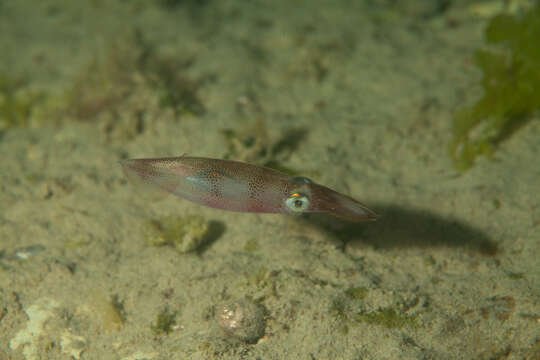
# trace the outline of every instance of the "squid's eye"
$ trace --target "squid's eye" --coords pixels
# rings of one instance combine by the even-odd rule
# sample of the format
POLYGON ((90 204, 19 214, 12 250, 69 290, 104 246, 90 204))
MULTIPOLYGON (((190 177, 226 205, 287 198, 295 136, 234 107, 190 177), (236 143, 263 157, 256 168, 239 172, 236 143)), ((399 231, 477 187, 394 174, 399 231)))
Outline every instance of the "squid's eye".
POLYGON ((302 212, 306 211, 309 207, 309 198, 306 196, 302 194, 298 193, 294 193, 285 201, 286 205, 291 211, 296 212, 302 212))

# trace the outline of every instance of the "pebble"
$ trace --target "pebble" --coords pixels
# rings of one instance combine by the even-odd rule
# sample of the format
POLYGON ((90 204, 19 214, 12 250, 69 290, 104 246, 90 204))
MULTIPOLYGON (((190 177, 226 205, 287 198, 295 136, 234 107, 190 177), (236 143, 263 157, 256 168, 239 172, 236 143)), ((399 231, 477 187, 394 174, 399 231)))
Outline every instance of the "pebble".
POLYGON ((217 319, 219 325, 229 337, 248 343, 255 343, 264 335, 266 325, 265 312, 265 308, 261 305, 247 299, 243 299, 223 305, 218 308, 217 319))

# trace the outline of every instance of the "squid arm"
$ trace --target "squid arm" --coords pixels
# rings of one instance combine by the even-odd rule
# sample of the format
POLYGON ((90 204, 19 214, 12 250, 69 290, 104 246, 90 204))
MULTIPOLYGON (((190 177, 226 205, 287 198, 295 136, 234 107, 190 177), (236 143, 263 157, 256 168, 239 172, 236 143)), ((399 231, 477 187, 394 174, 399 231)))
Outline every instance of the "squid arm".
POLYGON ((241 212, 298 214, 310 212, 324 212, 351 221, 375 220, 377 215, 366 206, 350 197, 318 184, 305 177, 291 177, 276 170, 236 161, 196 157, 182 156, 180 157, 145 159, 133 159, 122 161, 121 165, 128 176, 134 176, 139 179, 187 200, 213 208, 241 212))

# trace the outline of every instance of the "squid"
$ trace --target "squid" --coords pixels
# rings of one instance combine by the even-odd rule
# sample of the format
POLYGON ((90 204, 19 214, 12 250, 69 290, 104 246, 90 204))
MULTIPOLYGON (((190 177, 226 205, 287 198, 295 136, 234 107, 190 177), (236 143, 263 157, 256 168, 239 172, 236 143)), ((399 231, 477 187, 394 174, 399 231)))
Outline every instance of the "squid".
POLYGON ((186 156, 179 157, 134 159, 120 161, 127 176, 158 187, 163 190, 195 203, 218 209, 241 212, 262 213, 277 213, 297 215, 304 213, 326 213, 350 221, 362 221, 375 220, 378 216, 365 205, 348 196, 316 183, 306 177, 298 176, 292 177, 276 170, 238 161, 186 156))

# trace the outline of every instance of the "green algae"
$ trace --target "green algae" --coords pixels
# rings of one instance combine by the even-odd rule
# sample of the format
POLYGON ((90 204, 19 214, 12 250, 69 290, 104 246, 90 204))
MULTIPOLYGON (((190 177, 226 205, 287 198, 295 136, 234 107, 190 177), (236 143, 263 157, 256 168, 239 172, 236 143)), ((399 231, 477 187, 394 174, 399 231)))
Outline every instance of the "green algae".
POLYGON ((167 307, 158 313, 155 323, 151 324, 151 328, 152 332, 156 335, 167 335, 171 333, 174 329, 177 323, 176 319, 177 315, 178 315, 176 311, 172 311, 167 307))
POLYGON ((333 300, 330 309, 330 314, 337 320, 338 326, 338 331, 343 335, 348 334, 349 326, 354 324, 350 316, 349 316, 346 302, 343 299, 339 298, 333 300))
POLYGON ((525 278, 525 274, 521 272, 507 272, 506 275, 507 275, 509 279, 514 280, 520 280, 525 278))
POLYGON ((5 73, 0 72, 0 131, 12 127, 25 127, 29 125, 32 113, 43 100, 46 95, 42 92, 30 89, 24 80, 12 77, 5 73))
POLYGON ((367 323, 385 327, 388 328, 401 328, 406 326, 411 327, 417 327, 416 316, 406 316, 399 313, 395 310, 391 308, 387 309, 382 309, 378 311, 364 314, 361 313, 354 316, 354 320, 367 323))
POLYGON ((252 253, 258 251, 260 248, 260 246, 257 240, 253 238, 251 239, 249 239, 245 244, 243 249, 246 252, 252 253))
POLYGON ((490 157, 500 142, 508 138, 518 129, 533 119, 534 112, 540 109, 540 66, 540 48, 537 40, 540 36, 540 4, 527 12, 518 16, 503 14, 494 17, 490 22, 485 33, 487 43, 496 47, 489 49, 479 49, 474 56, 475 63, 483 72, 482 84, 485 94, 472 106, 461 109, 455 115, 453 125, 454 138, 450 144, 449 149, 456 170, 463 172, 473 166, 477 157, 482 155, 490 157))
POLYGON ((368 294, 369 290, 365 287, 351 287, 346 290, 345 293, 347 296, 353 299, 360 300, 364 300, 368 294))
POLYGON ((332 300, 329 310, 329 314, 335 319, 337 326, 337 330, 344 335, 348 334, 350 328, 356 327, 361 324, 366 324, 380 326, 390 329, 397 329, 405 327, 413 328, 418 326, 417 319, 417 315, 410 315, 405 312, 402 304, 398 302, 393 305, 372 311, 367 310, 364 300, 368 295, 370 290, 365 287, 352 287, 345 290, 343 294, 332 300))

